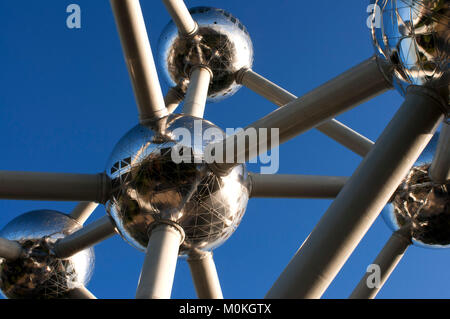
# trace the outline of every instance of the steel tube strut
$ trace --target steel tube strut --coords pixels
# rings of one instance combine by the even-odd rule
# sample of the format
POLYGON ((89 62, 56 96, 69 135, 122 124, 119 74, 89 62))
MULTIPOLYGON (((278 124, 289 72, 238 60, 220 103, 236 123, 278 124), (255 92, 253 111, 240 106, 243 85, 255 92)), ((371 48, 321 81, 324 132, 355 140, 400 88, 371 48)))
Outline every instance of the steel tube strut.
POLYGON ((372 299, 376 296, 404 255, 407 249, 411 244, 410 232, 409 229, 402 229, 393 233, 392 235, 372 264, 379 267, 378 271, 380 272, 380 282, 376 285, 372 285, 375 283, 369 282, 372 272, 366 272, 366 273, 350 296, 349 299, 372 299))
POLYGON ((170 299, 172 288, 180 245, 184 240, 184 232, 181 227, 175 224, 167 223, 160 223, 151 230, 146 255, 142 269, 136 294, 136 299, 170 299))
POLYGON ((165 105, 150 45, 140 5, 138 0, 110 0, 122 46, 126 63, 131 80, 137 104, 139 115, 139 119, 141 123, 154 118, 160 118, 168 114, 165 105))
POLYGON ((110 237, 117 233, 114 225, 109 216, 105 216, 84 227, 62 239, 56 242, 54 249, 57 256, 61 258, 65 258, 69 257, 110 237))
POLYGON ((250 197, 293 198, 335 198, 343 187, 348 179, 347 177, 329 176, 297 175, 265 174, 261 174, 249 173, 250 187, 250 197))
POLYGON ((107 201, 111 187, 109 178, 104 174, 79 174, 57 173, 25 172, 15 171, 0 171, 0 199, 30 200, 67 201, 90 201, 104 203, 107 201))
MULTIPOLYGON (((249 69, 244 69, 239 72, 237 79, 243 85, 277 105, 281 107, 297 99, 297 96, 294 95, 253 71, 249 69)), ((335 119, 332 119, 317 126, 316 128, 323 133, 344 146, 356 153, 364 157, 370 150, 374 143, 370 140, 335 119)), ((380 90, 379 94, 385 91, 380 90)))
POLYGON ((201 253, 196 253, 190 254, 187 260, 189 265, 195 288, 197 295, 199 299, 223 299, 223 296, 221 287, 213 257, 211 252, 203 252, 201 253))
POLYGON ((195 34, 197 30, 197 24, 193 19, 186 6, 182 0, 163 0, 163 3, 173 20, 178 29, 179 33, 184 36, 191 36, 195 34))
POLYGON ((171 87, 164 98, 165 103, 168 113, 173 113, 175 110, 179 105, 184 98, 184 95, 178 87, 171 87))
POLYGON ((85 287, 77 287, 79 288, 72 289, 72 290, 68 292, 68 298, 71 299, 98 299, 85 287))
MULTIPOLYGON (((389 84, 379 69, 379 64, 376 58, 372 58, 363 62, 316 89, 278 109, 261 119, 248 126, 244 131, 230 136, 223 141, 214 144, 214 153, 226 154, 230 153, 234 155, 232 159, 235 163, 223 162, 210 165, 215 172, 220 175, 226 174, 240 158, 250 159, 250 149, 261 149, 261 145, 267 142, 258 138, 257 146, 246 143, 245 147, 239 147, 235 153, 236 140, 247 134, 246 130, 251 131, 256 129, 258 137, 261 129, 279 128, 279 142, 282 143, 308 130, 321 124, 335 116, 390 88, 389 84), (216 149, 221 147, 222 151, 216 149)), ((269 137, 267 145, 274 148, 269 137)))
POLYGON ((320 298, 365 234, 427 144, 436 130, 443 117, 443 103, 435 93, 426 89, 417 87, 410 87, 407 92, 404 103, 380 136, 372 149, 359 166, 280 276, 265 297, 270 298, 320 298))
POLYGON ((3 258, 9 261, 13 261, 19 258, 22 252, 22 247, 19 243, 4 238, 0 238, 0 258, 3 258))
POLYGON ((86 223, 85 222, 91 215, 98 206, 98 203, 92 202, 80 202, 72 211, 70 214, 71 217, 78 221, 78 223, 82 224, 86 223))
POLYGON ((450 179, 450 122, 443 122, 440 134, 436 153, 435 153, 432 164, 430 168, 430 176, 433 181, 437 183, 444 183, 450 179))
POLYGON ((184 103, 183 112, 184 114, 194 116, 194 117, 203 118, 207 97, 210 82, 212 77, 212 73, 208 67, 202 66, 198 66, 193 69, 190 78, 190 80, 184 103))

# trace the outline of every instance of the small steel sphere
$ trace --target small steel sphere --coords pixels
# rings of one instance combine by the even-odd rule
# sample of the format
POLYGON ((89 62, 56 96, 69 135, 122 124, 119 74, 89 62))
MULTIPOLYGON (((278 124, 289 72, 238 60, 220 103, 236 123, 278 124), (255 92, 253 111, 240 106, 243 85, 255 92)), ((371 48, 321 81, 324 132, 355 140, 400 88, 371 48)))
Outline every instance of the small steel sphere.
POLYGON ((409 228, 412 240, 415 245, 428 248, 445 248, 450 247, 450 183, 442 184, 433 183, 429 176, 428 171, 436 149, 439 134, 435 134, 423 153, 398 188, 391 199, 390 203, 384 208, 382 214, 384 219, 391 229, 395 231, 404 226, 409 228))
POLYGON ((106 209, 114 220, 119 231, 123 238, 137 248, 144 251, 148 243, 148 235, 149 227, 159 220, 170 220, 180 225, 185 233, 185 240, 180 250, 181 256, 191 249, 210 250, 222 244, 235 230, 239 224, 245 211, 249 196, 246 179, 247 175, 244 165, 238 165, 228 176, 218 177, 208 169, 204 153, 205 147, 211 142, 220 140, 225 136, 224 132, 208 121, 190 116, 171 115, 156 123, 144 125, 138 125, 129 131, 119 142, 114 149, 107 165, 106 173, 111 178, 113 186, 112 197, 106 204, 106 209), (181 161, 177 156, 183 156, 185 160, 181 161))
POLYGON ((53 252, 53 246, 56 241, 82 227, 74 219, 60 212, 49 210, 37 210, 22 215, 14 219, 3 228, 0 232, 1 237, 20 243, 24 249, 21 257, 14 261, 1 260, 0 265, 0 288, 3 294, 9 298, 44 299, 65 298, 70 290, 86 285, 90 279, 94 265, 94 253, 92 248, 84 250, 66 259, 58 259, 53 252))
POLYGON ((200 64, 208 66, 214 75, 209 88, 208 97, 208 102, 215 102, 232 95, 241 87, 235 80, 236 72, 243 68, 251 68, 253 63, 253 46, 248 31, 240 21, 225 10, 208 7, 197 7, 190 10, 193 18, 198 23, 198 30, 194 37, 184 37, 180 35, 174 23, 170 22, 163 31, 159 41, 157 57, 159 67, 170 87, 178 87, 182 92, 186 92, 192 67, 200 64))
POLYGON ((448 101, 450 80, 449 73, 450 31, 449 25, 450 21, 450 4, 448 0, 371 0, 374 5, 374 22, 372 26, 372 36, 377 53, 389 61, 394 65, 395 71, 393 82, 399 92, 403 95, 410 84, 435 88, 448 101))

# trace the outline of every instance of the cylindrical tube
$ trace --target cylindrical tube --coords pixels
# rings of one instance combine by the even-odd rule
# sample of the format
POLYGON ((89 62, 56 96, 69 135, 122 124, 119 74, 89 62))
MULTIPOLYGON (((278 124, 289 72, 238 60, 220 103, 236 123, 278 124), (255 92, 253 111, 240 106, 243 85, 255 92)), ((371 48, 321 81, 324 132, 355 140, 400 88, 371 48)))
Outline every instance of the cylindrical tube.
POLYGON ((411 243, 411 239, 405 231, 401 230, 393 233, 390 238, 376 258, 372 265, 378 267, 373 271, 379 271, 379 282, 375 283, 369 282, 372 273, 366 272, 366 273, 350 296, 349 299, 372 299, 376 296, 404 255, 411 243))
POLYGON ((0 199, 30 200, 61 201, 90 201, 102 203, 106 202, 109 196, 110 187, 111 187, 109 178, 104 174, 78 174, 56 173, 26 172, 14 171, 0 171, 0 199))
POLYGON ((386 90, 390 87, 384 76, 379 72, 379 65, 375 57, 365 61, 302 97, 291 102, 250 125, 244 131, 230 136, 224 140, 214 144, 214 154, 221 153, 226 158, 228 153, 234 154, 230 164, 229 160, 211 164, 211 169, 220 175, 226 174, 235 166, 239 159, 243 158, 248 161, 251 157, 251 149, 266 149, 260 144, 264 143, 270 147, 274 147, 268 133, 268 142, 259 138, 261 129, 266 130, 279 129, 279 140, 280 144, 308 130, 321 124, 335 116, 352 108, 386 90), (235 152, 236 141, 255 129, 258 140, 254 145, 247 144, 243 147, 239 146, 235 152))
POLYGON ((184 239, 184 233, 180 227, 169 223, 160 223, 154 227, 151 231, 146 254, 140 277, 136 294, 136 299, 170 299, 180 245, 184 239))
POLYGON ((365 234, 427 144, 443 119, 442 102, 436 98, 434 92, 423 88, 415 87, 410 87, 407 92, 404 103, 381 135, 372 149, 359 166, 319 222, 292 259, 266 296, 268 298, 320 298, 365 234))
POLYGON ((92 202, 81 202, 71 211, 70 216, 76 220, 81 224, 84 224, 85 222, 91 215, 98 206, 98 203, 92 202))
POLYGON ((329 176, 295 175, 267 174, 261 174, 249 173, 250 187, 251 190, 250 197, 292 198, 335 198, 345 184, 348 179, 347 177, 329 176))
POLYGON ((438 143, 437 150, 434 156, 430 170, 430 176, 433 181, 437 183, 444 183, 450 179, 450 123, 445 121, 442 125, 438 143))
POLYGON ((186 6, 183 0, 163 0, 163 2, 179 31, 180 34, 184 36, 192 36, 197 30, 197 24, 193 19, 186 6))
POLYGON ((20 256, 22 252, 22 248, 20 244, 14 241, 11 241, 4 238, 0 238, 0 258, 4 258, 9 261, 13 261, 20 257, 20 256))
POLYGON ((165 103, 168 113, 173 113, 175 110, 179 105, 183 99, 184 95, 179 88, 175 87, 171 87, 164 98, 165 103))
POLYGON ((223 296, 221 287, 213 257, 211 252, 204 252, 202 253, 197 253, 189 255, 187 260, 189 265, 195 288, 197 295, 199 299, 223 299, 223 296))
POLYGON ((61 258, 67 258, 110 237, 117 233, 114 225, 109 216, 104 216, 98 220, 59 240, 54 247, 56 255, 61 258))
POLYGON ((135 95, 139 114, 139 118, 141 123, 145 122, 150 119, 164 117, 167 113, 163 97, 149 41, 145 24, 140 5, 139 0, 110 0, 121 42, 125 58, 135 95))
MULTIPOLYGON (((281 107, 297 99, 296 96, 253 71, 245 68, 238 73, 237 80, 239 82, 253 91, 271 101, 276 105, 281 107)), ((373 146, 373 142, 360 134, 349 128, 335 119, 332 119, 317 126, 316 128, 323 133, 361 156, 365 156, 373 146)), ((376 82, 377 86, 373 87, 370 91, 360 95, 360 90, 354 88, 355 84, 353 84, 353 90, 349 88, 345 95, 355 95, 360 98, 352 101, 355 106, 364 102, 369 97, 370 98, 382 93, 392 87, 390 83, 385 77, 384 73, 389 73, 390 66, 382 61, 371 58, 367 61, 373 70, 375 76, 379 76, 376 82)), ((340 81, 339 77, 331 81, 340 81)), ((336 96, 329 97, 334 99, 336 96)))
POLYGON ((203 118, 207 97, 210 81, 212 77, 212 72, 206 67, 202 66, 198 66, 193 69, 191 74, 188 88, 184 102, 183 111, 184 114, 189 115, 200 118, 203 118))

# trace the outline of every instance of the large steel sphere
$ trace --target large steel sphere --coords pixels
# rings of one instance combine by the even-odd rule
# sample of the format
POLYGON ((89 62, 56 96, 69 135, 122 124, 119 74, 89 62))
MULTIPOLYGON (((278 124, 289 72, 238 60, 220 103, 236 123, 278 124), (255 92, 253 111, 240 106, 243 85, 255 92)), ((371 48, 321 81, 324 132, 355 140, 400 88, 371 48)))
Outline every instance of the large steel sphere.
POLYGON ((408 86, 412 84, 434 88, 438 90, 448 100, 450 83, 449 72, 450 32, 449 24, 450 20, 450 2, 446 0, 371 0, 381 11, 376 12, 372 26, 372 36, 378 53, 392 63, 395 67, 394 83, 399 92, 404 95, 408 86))
POLYGON ((22 245, 24 252, 20 258, 14 261, 0 260, 0 289, 7 298, 35 298, 40 299, 65 298, 70 290, 86 285, 90 279, 94 265, 94 256, 93 249, 86 249, 66 259, 58 259, 53 252, 53 246, 56 241, 77 230, 82 227, 74 219, 60 212, 49 210, 37 210, 22 215, 14 219, 0 231, 0 237, 15 241, 22 245))
POLYGON ((186 92, 189 77, 192 67, 200 64, 208 66, 214 75, 209 88, 208 101, 215 102, 232 95, 240 88, 235 79, 236 72, 243 68, 251 68, 253 63, 253 46, 248 31, 240 21, 229 13, 221 9, 206 7, 197 7, 190 10, 193 18, 198 23, 198 31, 194 37, 184 37, 179 34, 174 23, 170 22, 163 31, 159 41, 158 50, 158 64, 169 85, 173 87, 177 86, 182 92, 186 92))
POLYGON ((389 203, 383 210, 383 218, 394 231, 404 226, 409 227, 414 244, 422 247, 433 248, 443 248, 450 247, 450 183, 442 184, 434 184, 430 178, 428 171, 436 150, 439 133, 435 135, 406 177, 402 182, 389 203))
POLYGON ((247 175, 244 165, 237 166, 228 176, 218 177, 208 169, 204 155, 205 148, 210 142, 223 139, 225 133, 208 121, 190 116, 171 115, 156 123, 144 125, 138 125, 129 131, 116 145, 108 162, 106 172, 113 182, 113 194, 106 206, 108 212, 114 220, 122 237, 138 249, 145 250, 148 243, 148 230, 157 220, 170 220, 180 225, 185 230, 185 240, 180 250, 181 256, 191 249, 200 249, 207 250, 215 248, 225 241, 235 230, 239 224, 245 211, 249 195, 246 182, 247 175), (182 161, 173 158, 181 154, 187 157, 182 161), (208 132, 213 134, 208 138, 208 132))

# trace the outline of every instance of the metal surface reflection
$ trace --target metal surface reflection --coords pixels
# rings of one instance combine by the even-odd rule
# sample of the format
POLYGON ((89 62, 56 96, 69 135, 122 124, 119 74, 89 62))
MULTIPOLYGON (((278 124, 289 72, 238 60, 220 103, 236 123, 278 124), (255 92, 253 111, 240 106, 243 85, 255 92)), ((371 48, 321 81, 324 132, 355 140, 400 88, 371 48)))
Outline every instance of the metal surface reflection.
POLYGON ((446 0, 372 0, 373 4, 377 5, 381 12, 375 12, 375 22, 372 28, 372 35, 375 46, 379 54, 391 62, 395 67, 394 83, 399 92, 404 95, 407 87, 411 84, 436 88, 448 101, 449 93, 449 72, 450 30, 449 26, 450 12, 450 3, 446 0))
POLYGON ((208 101, 215 102, 234 94, 241 86, 235 82, 235 73, 242 68, 251 68, 253 63, 253 46, 248 32, 241 22, 229 13, 221 9, 206 7, 198 7, 190 9, 193 19, 197 22, 199 29, 194 37, 186 37, 180 36, 174 23, 170 22, 163 31, 159 41, 157 58, 159 66, 170 86, 179 88, 185 94, 188 85, 191 68, 199 64, 208 66, 213 73, 213 77, 208 94, 208 101))
POLYGON ((0 237, 15 241, 21 244, 24 250, 23 256, 14 261, 0 261, 0 289, 7 298, 33 298, 46 299, 67 297, 67 293, 73 289, 86 285, 90 279, 94 265, 94 253, 92 248, 84 250, 66 259, 58 259, 53 252, 53 246, 56 241, 81 228, 75 220, 60 212, 49 210, 37 210, 22 215, 9 222, 0 232, 0 237))
POLYGON ((418 160, 403 181, 393 196, 390 202, 384 209, 382 214, 384 219, 391 229, 396 230, 404 226, 409 227, 414 244, 422 247, 433 248, 445 248, 450 247, 450 183, 442 184, 433 183, 428 172, 434 154, 436 150, 439 134, 437 133, 432 139, 418 160))
POLYGON ((209 143, 223 138, 225 133, 208 121, 190 116, 171 115, 157 122, 146 125, 138 125, 128 132, 117 144, 108 162, 106 172, 113 182, 113 196, 106 206, 108 212, 114 220, 121 235, 129 242, 140 250, 145 250, 148 242, 148 229, 154 222, 161 219, 170 220, 177 223, 184 229, 186 237, 179 254, 184 254, 192 248, 207 250, 215 248, 224 242, 235 230, 239 224, 245 211, 249 196, 246 181, 247 175, 244 165, 237 166, 228 176, 218 177, 209 170, 205 161, 204 150, 209 143), (182 156, 185 161, 174 160, 174 156, 182 156), (162 130, 161 121, 166 125, 162 130))

